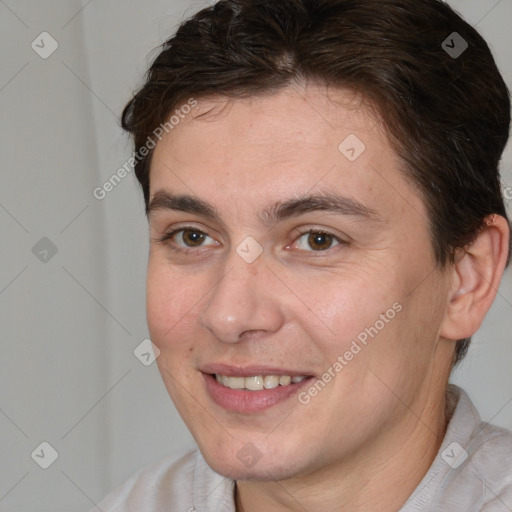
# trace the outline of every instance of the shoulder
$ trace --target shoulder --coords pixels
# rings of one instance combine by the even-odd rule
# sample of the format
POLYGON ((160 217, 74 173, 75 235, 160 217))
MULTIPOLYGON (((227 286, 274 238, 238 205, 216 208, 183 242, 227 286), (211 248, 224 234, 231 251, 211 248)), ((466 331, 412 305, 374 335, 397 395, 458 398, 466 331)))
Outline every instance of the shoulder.
POLYGON ((163 510, 181 510, 185 512, 198 512, 205 509, 204 502, 209 492, 213 491, 218 504, 225 500, 227 508, 232 499, 233 482, 218 475, 209 468, 197 449, 192 449, 187 452, 163 458, 140 470, 105 498, 97 507, 104 512, 130 512, 134 510, 144 510, 144 512, 159 512, 163 510))
POLYGON ((403 507, 400 512, 414 512, 428 510, 432 512, 459 512, 463 510, 483 512, 507 512, 512 510, 512 432, 482 421, 477 411, 466 393, 456 386, 450 385, 447 391, 447 415, 449 422, 441 447, 431 467, 416 490, 403 507))
POLYGON ((121 512, 141 508, 147 512, 151 512, 161 509, 162 503, 172 499, 171 503, 177 503, 189 497, 196 456, 195 450, 190 450, 185 453, 165 457, 141 469, 128 480, 113 491, 97 506, 105 512, 121 512))
POLYGON ((466 510, 460 505, 477 507, 470 510, 489 511, 509 510, 512 505, 512 432, 503 428, 482 421, 467 394, 462 389, 451 386, 451 391, 456 397, 457 403, 435 465, 436 469, 443 475, 438 490, 436 503, 442 510, 466 510))
POLYGON ((482 511, 505 510, 512 508, 512 432, 507 430, 487 423, 481 422, 476 433, 467 447, 467 463, 460 466, 460 475, 456 480, 465 480, 472 483, 473 487, 478 490, 478 496, 482 505, 482 511))
MULTIPOLYGON (((459 399, 453 420, 451 447, 460 453, 452 469, 452 472, 464 474, 470 472, 481 481, 482 485, 491 485, 496 493, 512 485, 512 431, 482 421, 468 396, 463 390, 459 389, 459 399), (457 443, 458 434, 463 434, 457 443), (466 431, 468 435, 464 435, 466 431)), ((449 456, 453 453, 448 445, 443 452, 445 461, 450 462, 449 456)))

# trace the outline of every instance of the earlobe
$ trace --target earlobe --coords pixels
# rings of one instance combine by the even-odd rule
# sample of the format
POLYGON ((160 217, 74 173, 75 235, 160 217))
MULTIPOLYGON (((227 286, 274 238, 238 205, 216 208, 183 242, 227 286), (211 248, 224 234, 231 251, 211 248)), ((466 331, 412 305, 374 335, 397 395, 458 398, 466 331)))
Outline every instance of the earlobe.
POLYGON ((441 326, 440 335, 445 338, 453 340, 467 338, 473 335, 480 326, 487 312, 495 299, 505 267, 508 255, 510 229, 506 219, 498 215, 492 215, 486 218, 485 225, 471 244, 467 247, 458 251, 452 269, 452 286, 449 292, 446 314, 441 326))

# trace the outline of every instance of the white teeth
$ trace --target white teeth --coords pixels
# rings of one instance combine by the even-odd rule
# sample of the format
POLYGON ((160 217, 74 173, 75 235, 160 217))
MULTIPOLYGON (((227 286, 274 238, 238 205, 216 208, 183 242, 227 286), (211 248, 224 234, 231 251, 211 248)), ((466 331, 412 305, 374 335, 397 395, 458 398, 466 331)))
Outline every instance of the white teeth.
POLYGON ((245 381, 244 377, 229 377, 228 380, 228 386, 233 389, 243 389, 245 386, 245 381))
POLYGON ((307 377, 303 376, 296 376, 292 377, 288 375, 284 375, 280 376, 276 375, 268 375, 264 376, 260 375, 246 377, 240 376, 228 376, 216 374, 215 377, 218 383, 226 387, 239 390, 244 389, 253 391, 257 391, 265 389, 273 389, 279 386, 285 386, 303 381, 307 377))
POLYGON ((218 383, 223 384, 221 385, 227 386, 228 384, 228 379, 230 379, 226 376, 224 376, 217 374, 216 373, 215 377, 218 383))
POLYGON ((271 389, 275 388, 279 386, 279 377, 274 375, 264 376, 264 385, 265 389, 271 389))
POLYGON ((285 386, 290 384, 291 382, 291 377, 289 376, 281 376, 279 379, 279 383, 281 386, 285 386))
POLYGON ((261 376, 255 376, 251 377, 245 377, 245 388, 254 391, 262 390, 263 388, 263 377, 261 376))

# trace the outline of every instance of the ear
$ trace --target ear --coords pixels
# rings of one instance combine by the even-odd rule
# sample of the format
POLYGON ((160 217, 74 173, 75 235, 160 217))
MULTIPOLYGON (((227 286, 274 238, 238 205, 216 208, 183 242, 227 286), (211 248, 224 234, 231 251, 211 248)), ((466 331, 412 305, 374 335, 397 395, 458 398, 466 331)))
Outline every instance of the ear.
POLYGON ((485 225, 471 245, 456 253, 456 259, 450 271, 452 275, 452 286, 449 293, 447 310, 440 329, 440 336, 452 340, 456 340, 470 337, 477 331, 496 296, 505 267, 508 255, 509 247, 510 228, 506 219, 498 215, 490 215, 485 220, 485 225))

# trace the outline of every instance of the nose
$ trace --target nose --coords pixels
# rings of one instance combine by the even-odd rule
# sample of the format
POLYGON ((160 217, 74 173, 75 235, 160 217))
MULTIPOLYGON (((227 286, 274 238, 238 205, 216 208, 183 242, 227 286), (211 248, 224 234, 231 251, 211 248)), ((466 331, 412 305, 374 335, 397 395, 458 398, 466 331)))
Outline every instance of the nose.
POLYGON ((253 334, 270 334, 278 331, 284 323, 284 316, 275 285, 275 277, 266 266, 263 255, 254 262, 248 263, 241 258, 238 254, 234 253, 225 266, 226 271, 223 276, 214 287, 208 299, 205 303, 200 318, 202 326, 208 330, 219 340, 226 343, 236 343, 253 334))

